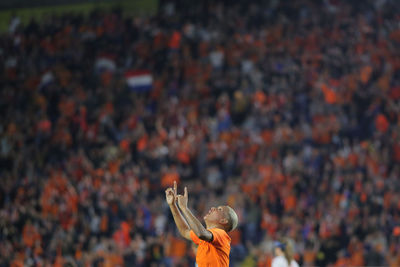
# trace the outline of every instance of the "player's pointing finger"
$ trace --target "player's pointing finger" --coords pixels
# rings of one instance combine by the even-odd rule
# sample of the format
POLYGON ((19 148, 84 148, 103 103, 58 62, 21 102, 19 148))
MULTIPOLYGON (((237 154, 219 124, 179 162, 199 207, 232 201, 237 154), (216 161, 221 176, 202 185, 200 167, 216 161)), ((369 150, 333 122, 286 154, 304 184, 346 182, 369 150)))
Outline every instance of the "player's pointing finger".
POLYGON ((174 183, 174 194, 177 194, 177 184, 175 180, 174 183))

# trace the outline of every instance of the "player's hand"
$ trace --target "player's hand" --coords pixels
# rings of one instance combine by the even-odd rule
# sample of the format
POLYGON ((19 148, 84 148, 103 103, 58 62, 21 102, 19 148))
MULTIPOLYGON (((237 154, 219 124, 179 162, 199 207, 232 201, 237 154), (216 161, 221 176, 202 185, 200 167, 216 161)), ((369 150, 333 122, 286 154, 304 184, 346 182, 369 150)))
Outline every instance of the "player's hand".
POLYGON ((177 185, 175 180, 174 183, 174 188, 169 188, 165 191, 166 195, 166 200, 168 204, 168 205, 172 205, 176 203, 177 195, 177 185))
POLYGON ((187 207, 188 202, 188 198, 187 187, 185 187, 184 190, 184 195, 177 195, 177 199, 178 205, 180 209, 186 209, 187 207))

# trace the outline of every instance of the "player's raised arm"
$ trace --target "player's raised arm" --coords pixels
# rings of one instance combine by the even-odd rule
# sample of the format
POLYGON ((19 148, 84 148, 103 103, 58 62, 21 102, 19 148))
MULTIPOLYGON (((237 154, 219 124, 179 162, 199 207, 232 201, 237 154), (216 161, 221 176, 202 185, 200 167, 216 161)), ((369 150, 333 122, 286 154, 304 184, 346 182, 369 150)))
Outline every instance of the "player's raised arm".
POLYGON ((190 235, 190 228, 185 219, 179 210, 176 203, 177 195, 177 186, 175 180, 174 183, 174 188, 169 188, 165 191, 166 195, 166 200, 169 206, 174 219, 176 225, 181 235, 185 238, 189 240, 191 240, 190 235))
POLYGON ((196 235, 197 236, 201 239, 210 242, 212 241, 213 237, 212 233, 205 228, 202 224, 192 213, 187 206, 188 200, 188 196, 187 187, 185 187, 184 191, 184 195, 179 195, 177 196, 178 202, 179 207, 183 214, 190 227, 196 235))

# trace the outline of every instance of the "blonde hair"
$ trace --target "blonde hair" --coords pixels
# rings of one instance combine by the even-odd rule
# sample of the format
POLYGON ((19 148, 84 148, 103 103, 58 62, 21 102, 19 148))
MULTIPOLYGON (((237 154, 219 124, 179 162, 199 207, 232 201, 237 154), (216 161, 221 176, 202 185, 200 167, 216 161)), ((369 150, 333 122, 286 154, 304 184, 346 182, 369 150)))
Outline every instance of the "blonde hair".
POLYGON ((227 206, 226 205, 227 209, 227 218, 229 223, 228 228, 228 232, 232 231, 237 227, 238 223, 238 217, 236 213, 231 207, 227 206))
POLYGON ((293 258, 294 252, 293 245, 290 239, 286 238, 285 238, 281 240, 281 243, 284 244, 284 250, 283 248, 284 256, 290 266, 290 264, 294 257, 293 258))

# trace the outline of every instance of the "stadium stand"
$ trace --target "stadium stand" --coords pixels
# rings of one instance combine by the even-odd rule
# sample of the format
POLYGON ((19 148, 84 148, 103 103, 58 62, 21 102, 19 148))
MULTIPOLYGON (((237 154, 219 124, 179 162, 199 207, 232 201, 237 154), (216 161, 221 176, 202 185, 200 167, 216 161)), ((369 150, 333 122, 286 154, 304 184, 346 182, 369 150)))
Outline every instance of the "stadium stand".
POLYGON ((0 40, 0 266, 194 266, 194 254, 189 244, 179 238, 167 205, 164 191, 174 180, 191 188, 191 203, 200 219, 212 204, 225 202, 235 209, 239 217, 239 228, 232 233, 231 266, 270 266, 274 240, 289 236, 295 243, 295 259, 302 266, 400 266, 400 30, 399 1, 313 0, 285 1, 246 1, 207 1, 161 1, 158 13, 153 16, 124 17, 121 10, 94 11, 88 16, 69 14, 52 16, 23 25, 16 16, 0 40))

